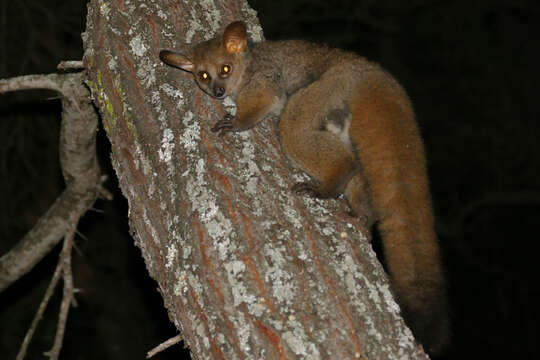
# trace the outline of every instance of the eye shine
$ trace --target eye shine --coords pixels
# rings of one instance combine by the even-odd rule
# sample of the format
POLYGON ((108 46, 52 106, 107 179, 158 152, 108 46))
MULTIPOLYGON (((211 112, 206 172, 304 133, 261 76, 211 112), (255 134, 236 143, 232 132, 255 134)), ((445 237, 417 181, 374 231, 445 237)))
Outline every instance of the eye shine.
POLYGON ((229 65, 222 65, 220 73, 221 77, 226 77, 230 74, 231 70, 231 66, 229 65))
POLYGON ((210 82, 211 78, 207 71, 203 71, 199 73, 199 77, 200 81, 206 83, 210 82))

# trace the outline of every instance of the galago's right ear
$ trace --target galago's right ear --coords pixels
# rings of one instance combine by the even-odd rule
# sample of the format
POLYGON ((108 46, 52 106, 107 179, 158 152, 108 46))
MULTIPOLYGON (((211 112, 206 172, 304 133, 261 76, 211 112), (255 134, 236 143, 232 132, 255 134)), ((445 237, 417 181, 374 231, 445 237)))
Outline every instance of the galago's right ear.
POLYGON ((176 67, 183 70, 188 72, 192 72, 194 68, 194 65, 192 61, 184 55, 182 54, 167 50, 162 50, 159 54, 159 58, 165 63, 171 66, 176 67))
POLYGON ((246 49, 247 43, 247 37, 246 26, 242 21, 237 21, 228 25, 224 31, 222 38, 222 44, 228 54, 237 54, 242 53, 246 49))

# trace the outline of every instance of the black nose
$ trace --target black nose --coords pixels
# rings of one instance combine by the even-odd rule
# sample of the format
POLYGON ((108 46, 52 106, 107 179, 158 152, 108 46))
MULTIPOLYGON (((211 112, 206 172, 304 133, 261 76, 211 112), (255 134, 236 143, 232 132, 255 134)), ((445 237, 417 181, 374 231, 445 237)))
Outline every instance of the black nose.
POLYGON ((217 86, 219 87, 214 87, 213 91, 215 96, 218 97, 222 97, 225 93, 225 89, 222 87, 221 87, 217 86))

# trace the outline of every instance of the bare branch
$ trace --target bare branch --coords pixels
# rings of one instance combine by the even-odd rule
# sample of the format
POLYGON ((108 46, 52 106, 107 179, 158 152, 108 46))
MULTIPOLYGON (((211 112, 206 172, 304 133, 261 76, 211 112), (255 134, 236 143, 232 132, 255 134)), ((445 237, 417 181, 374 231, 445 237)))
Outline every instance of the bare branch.
POLYGON ((66 79, 66 75, 53 74, 45 75, 38 74, 36 75, 28 75, 7 79, 0 79, 0 93, 25 90, 46 89, 57 91, 61 93, 64 89, 63 84, 66 79))
POLYGON ((63 297, 60 309, 58 324, 54 344, 51 350, 44 354, 53 360, 57 360, 59 356, 62 345, 68 315, 70 306, 73 304, 74 298, 73 296, 74 292, 73 280, 71 264, 71 259, 74 235, 76 231, 76 228, 79 218, 76 218, 73 222, 72 227, 69 232, 65 237, 64 243, 60 259, 60 261, 63 271, 63 279, 64 283, 63 292, 63 297))
POLYGON ((62 263, 63 262, 59 261, 56 268, 50 283, 46 291, 43 299, 38 309, 26 334, 18 354, 15 360, 23 360, 26 354, 27 349, 30 342, 39 322, 41 319, 55 288, 57 283, 60 278, 62 267, 62 263))
POLYGON ((57 66, 57 70, 77 70, 84 69, 84 65, 82 61, 61 61, 57 66))
POLYGON ((46 355, 53 359, 57 359, 60 352, 70 304, 74 301, 73 293, 74 294, 73 280, 71 266, 71 251, 73 247, 73 241, 74 235, 79 218, 72 219, 72 226, 68 234, 65 235, 63 246, 57 266, 50 284, 26 334, 18 354, 16 360, 23 360, 26 354, 27 348, 47 306, 62 272, 64 284, 63 298, 60 311, 57 330, 53 347, 46 355))
POLYGON ((181 335, 176 335, 178 336, 173 337, 162 343, 148 352, 146 358, 148 359, 174 345, 182 341, 182 339, 181 335))
POLYGON ((60 138, 60 160, 63 174, 66 184, 66 188, 52 206, 18 244, 0 258, 0 292, 30 270, 59 242, 69 229, 71 225, 70 218, 79 218, 93 205, 101 186, 99 170, 96 158, 95 141, 97 122, 97 116, 91 104, 88 90, 83 83, 83 74, 73 74, 29 75, 0 81, 0 93, 12 91, 35 89, 49 89, 57 91, 62 95, 62 122, 60 138))

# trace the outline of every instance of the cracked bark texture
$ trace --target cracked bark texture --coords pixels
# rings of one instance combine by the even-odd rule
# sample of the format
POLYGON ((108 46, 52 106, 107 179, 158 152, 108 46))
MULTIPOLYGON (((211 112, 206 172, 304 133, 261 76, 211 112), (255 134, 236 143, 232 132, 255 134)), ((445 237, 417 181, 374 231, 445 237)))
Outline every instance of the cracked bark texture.
POLYGON ((270 119, 252 130, 219 138, 208 129, 225 113, 223 104, 205 95, 195 87, 191 75, 166 66, 159 61, 158 52, 164 48, 180 50, 219 34, 229 22, 240 19, 246 21, 252 40, 261 41, 262 32, 255 14, 244 0, 175 1, 171 0, 109 2, 94 0, 90 3, 84 42, 88 81, 112 146, 111 158, 124 196, 128 199, 130 229, 136 244, 141 250, 149 273, 157 282, 169 315, 190 348, 194 359, 420 359, 427 358, 404 324, 392 296, 387 279, 371 248, 366 229, 355 219, 348 217, 344 200, 316 200, 294 195, 289 187, 306 176, 294 170, 281 151, 276 134, 275 119, 270 119))

